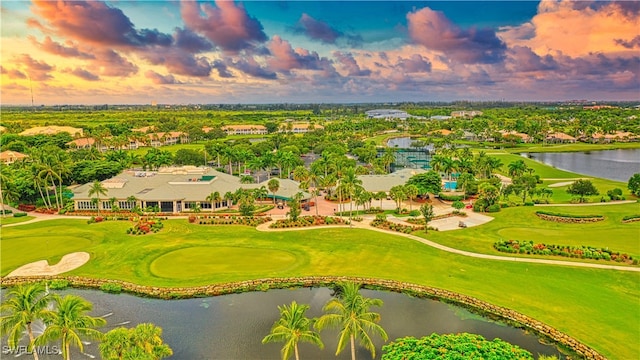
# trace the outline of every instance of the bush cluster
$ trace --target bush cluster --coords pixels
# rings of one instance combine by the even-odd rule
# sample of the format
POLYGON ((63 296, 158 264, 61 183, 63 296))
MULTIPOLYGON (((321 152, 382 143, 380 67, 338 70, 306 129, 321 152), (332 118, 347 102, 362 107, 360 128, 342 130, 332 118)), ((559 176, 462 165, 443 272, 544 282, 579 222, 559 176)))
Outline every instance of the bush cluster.
POLYGON ((589 246, 574 246, 547 244, 539 243, 535 244, 531 241, 506 240, 500 241, 494 243, 494 248, 499 251, 509 253, 543 255, 568 257, 573 258, 602 260, 619 262, 636 265, 639 262, 631 256, 625 253, 615 252, 607 248, 597 248, 589 246))
POLYGON ((15 213, 14 212, 13 217, 17 218, 18 217, 22 217, 27 216, 27 213, 23 212, 19 212, 21 213, 15 213))
POLYGON ((194 223, 196 222, 201 225, 244 225, 256 227, 257 226, 272 220, 272 218, 267 216, 237 216, 233 215, 229 216, 212 216, 207 215, 203 216, 189 216, 189 223, 194 223))
POLYGON ((100 290, 101 290, 108 293, 115 293, 115 294, 123 292, 122 291, 122 286, 118 284, 109 283, 105 283, 100 286, 100 290))
POLYGON ((343 225, 348 223, 341 218, 335 217, 325 216, 304 216, 300 217, 295 221, 288 219, 278 220, 269 226, 271 228, 283 228, 300 227, 304 227, 326 225, 343 225))
POLYGON ((376 217, 376 219, 372 221, 371 225, 378 228, 409 234, 415 231, 419 230, 423 230, 426 228, 423 226, 419 226, 405 225, 391 222, 385 219, 387 218, 376 217))
POLYGON ((622 220, 623 222, 627 222, 640 221, 640 214, 637 214, 633 215, 628 215, 623 217, 622 220))
POLYGON ((604 216, 602 215, 587 215, 573 214, 557 213, 549 211, 545 211, 539 210, 540 211, 536 211, 536 214, 559 217, 570 218, 584 219, 589 218, 604 218, 604 216))
POLYGON ((54 290, 59 290, 66 289, 69 285, 69 281, 60 279, 54 279, 56 280, 52 280, 48 285, 49 289, 54 290))
POLYGON ((156 233, 162 229, 164 225, 159 218, 146 219, 141 217, 135 225, 127 230, 127 234, 136 235, 142 235, 152 233, 150 232, 156 233))
POLYGON ((448 195, 441 192, 438 196, 441 199, 445 201, 453 201, 451 202, 462 201, 464 198, 464 196, 460 195, 448 195))

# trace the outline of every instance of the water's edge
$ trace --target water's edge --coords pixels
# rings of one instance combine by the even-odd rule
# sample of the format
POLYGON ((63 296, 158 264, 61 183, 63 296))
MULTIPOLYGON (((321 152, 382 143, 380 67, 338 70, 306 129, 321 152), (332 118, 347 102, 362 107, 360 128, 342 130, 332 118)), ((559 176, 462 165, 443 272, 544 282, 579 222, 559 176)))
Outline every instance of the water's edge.
POLYGON ((329 287, 340 282, 350 281, 363 284, 367 289, 393 291, 419 297, 424 297, 457 305, 463 307, 487 317, 505 322, 510 325, 530 330, 543 338, 549 339, 572 352, 587 359, 606 359, 603 355, 568 335, 561 332, 552 327, 532 318, 512 310, 485 302, 469 296, 437 288, 392 280, 358 277, 336 276, 316 276, 285 278, 268 278, 193 287, 157 287, 138 285, 128 282, 117 280, 96 279, 76 276, 38 276, 34 277, 6 277, 0 278, 0 287, 6 287, 35 282, 57 280, 67 280, 70 286, 77 288, 99 289, 105 284, 121 285, 122 291, 135 295, 163 299, 180 299, 206 297, 253 291, 265 291, 271 289, 293 288, 300 287, 329 287))

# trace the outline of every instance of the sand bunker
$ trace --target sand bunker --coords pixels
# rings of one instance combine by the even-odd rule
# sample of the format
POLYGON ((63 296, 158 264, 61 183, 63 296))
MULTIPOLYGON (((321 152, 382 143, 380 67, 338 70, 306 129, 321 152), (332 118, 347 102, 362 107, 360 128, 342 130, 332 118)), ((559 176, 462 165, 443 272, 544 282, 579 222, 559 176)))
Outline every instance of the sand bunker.
POLYGON ((50 266, 46 260, 42 260, 24 265, 13 271, 7 277, 16 276, 32 276, 55 275, 70 271, 84 265, 90 258, 89 253, 83 252, 74 252, 63 256, 61 260, 56 264, 50 266))
POLYGON ((565 182, 561 182, 548 185, 549 188, 552 188, 561 187, 573 184, 576 181, 569 181, 565 182))

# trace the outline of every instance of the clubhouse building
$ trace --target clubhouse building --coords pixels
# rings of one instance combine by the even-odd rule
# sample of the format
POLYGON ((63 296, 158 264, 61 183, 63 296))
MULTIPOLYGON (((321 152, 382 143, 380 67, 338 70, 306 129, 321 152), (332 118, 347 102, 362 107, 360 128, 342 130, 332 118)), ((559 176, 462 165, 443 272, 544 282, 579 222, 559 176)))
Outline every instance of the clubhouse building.
MULTIPOLYGON (((184 166, 162 168, 157 171, 126 171, 112 178, 101 182, 107 191, 107 195, 100 195, 100 204, 95 204, 92 200, 96 195, 88 196, 92 183, 79 186, 73 190, 74 210, 96 210, 99 205, 101 210, 111 210, 111 199, 116 199, 115 204, 122 210, 132 210, 136 205, 143 209, 149 207, 158 207, 162 213, 178 213, 191 211, 198 207, 203 211, 214 211, 220 209, 228 208, 233 205, 230 200, 225 199, 225 193, 233 193, 240 189, 258 189, 263 186, 268 189, 267 184, 269 180, 256 184, 242 184, 239 178, 207 167, 184 166), (222 199, 212 202, 206 198, 217 191, 222 199)), ((298 182, 288 179, 279 179, 279 188, 275 193, 276 200, 288 201, 299 192, 303 192, 303 199, 310 199, 310 194, 300 191, 298 182)), ((274 194, 268 192, 267 198, 273 198, 274 194)))

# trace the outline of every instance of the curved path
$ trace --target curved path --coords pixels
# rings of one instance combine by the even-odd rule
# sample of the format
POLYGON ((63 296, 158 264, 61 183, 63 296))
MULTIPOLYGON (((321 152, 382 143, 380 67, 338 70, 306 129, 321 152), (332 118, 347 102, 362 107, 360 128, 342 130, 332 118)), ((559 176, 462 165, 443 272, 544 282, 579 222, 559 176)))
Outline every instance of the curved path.
MULTIPOLYGON (((420 242, 424 244, 443 251, 460 255, 476 258, 500 261, 505 261, 527 263, 544 264, 564 266, 570 266, 588 268, 605 269, 623 271, 640 272, 640 267, 629 267, 612 265, 598 264, 557 260, 536 259, 491 255, 471 252, 453 248, 413 235, 381 229, 370 226, 371 219, 366 219, 359 223, 353 223, 354 228, 366 229, 394 235, 401 236, 420 242)), ((259 225, 256 229, 259 231, 295 231, 315 229, 328 227, 330 226, 323 226, 287 229, 272 229, 268 227, 271 222, 259 225)), ((344 228, 345 226, 339 226, 344 228)))

